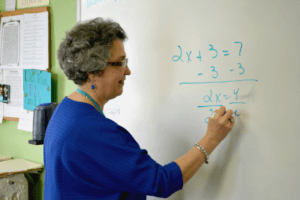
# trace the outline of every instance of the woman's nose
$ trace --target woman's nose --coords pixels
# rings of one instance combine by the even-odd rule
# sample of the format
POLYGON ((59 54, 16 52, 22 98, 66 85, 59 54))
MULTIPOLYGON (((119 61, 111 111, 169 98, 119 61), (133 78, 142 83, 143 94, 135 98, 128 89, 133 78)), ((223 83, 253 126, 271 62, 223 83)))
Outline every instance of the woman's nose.
POLYGON ((131 70, 129 68, 127 64, 126 69, 125 75, 126 73, 126 75, 130 75, 131 74, 131 70))

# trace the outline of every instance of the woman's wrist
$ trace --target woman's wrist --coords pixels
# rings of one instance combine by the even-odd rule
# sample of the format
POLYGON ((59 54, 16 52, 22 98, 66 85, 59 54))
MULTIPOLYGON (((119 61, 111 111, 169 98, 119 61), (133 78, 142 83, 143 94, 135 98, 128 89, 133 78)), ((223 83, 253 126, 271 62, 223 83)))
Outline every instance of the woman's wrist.
MULTIPOLYGON (((183 178, 183 182, 186 183, 198 170, 206 160, 206 157, 204 153, 199 150, 195 145, 191 150, 184 155, 177 159, 175 161, 181 169, 183 178)), ((200 145, 204 148, 207 154, 210 155, 215 148, 218 144, 219 143, 214 142, 210 137, 206 136, 205 136, 197 143, 200 145)))
POLYGON ((204 148, 208 155, 210 155, 215 148, 219 145, 219 143, 212 139, 209 135, 205 135, 198 143, 200 145, 204 148))

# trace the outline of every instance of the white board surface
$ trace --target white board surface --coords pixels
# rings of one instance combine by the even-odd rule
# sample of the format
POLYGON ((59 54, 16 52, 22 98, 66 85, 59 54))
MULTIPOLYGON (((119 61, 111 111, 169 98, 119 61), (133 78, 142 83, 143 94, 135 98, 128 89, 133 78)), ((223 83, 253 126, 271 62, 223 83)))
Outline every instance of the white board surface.
MULTIPOLYGON (((229 135, 214 151, 210 157, 210 164, 202 166, 198 172, 184 186, 182 190, 171 195, 168 199, 187 200, 205 199, 216 200, 244 200, 263 199, 267 200, 298 199, 300 184, 300 158, 299 154, 300 128, 299 118, 300 112, 300 2, 292 0, 285 1, 273 0, 236 1, 155 0, 147 1, 125 0, 81 0, 81 21, 98 17, 109 18, 119 23, 126 32, 129 38, 124 44, 132 74, 126 79, 123 95, 106 104, 104 110, 106 115, 128 130, 134 137, 143 149, 147 149, 150 156, 163 166, 186 154, 205 134, 207 129, 206 121, 211 112, 223 105, 236 112, 236 125, 229 135)), ((147 200, 159 199, 148 195, 147 200)))

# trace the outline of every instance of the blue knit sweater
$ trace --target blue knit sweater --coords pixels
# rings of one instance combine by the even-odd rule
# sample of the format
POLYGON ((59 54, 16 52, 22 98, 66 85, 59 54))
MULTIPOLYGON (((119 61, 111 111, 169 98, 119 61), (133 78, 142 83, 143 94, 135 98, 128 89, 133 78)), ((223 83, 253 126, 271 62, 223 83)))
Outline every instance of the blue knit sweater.
POLYGON ((44 143, 44 161, 45 169, 44 200, 80 200, 117 200, 121 199, 140 200, 146 199, 146 195, 148 195, 166 198, 183 187, 183 180, 181 171, 175 161, 163 166, 159 164, 148 155, 147 150, 140 148, 138 144, 129 132, 111 120, 99 113, 94 107, 89 104, 74 101, 65 97, 56 109, 52 116, 47 128, 44 143))

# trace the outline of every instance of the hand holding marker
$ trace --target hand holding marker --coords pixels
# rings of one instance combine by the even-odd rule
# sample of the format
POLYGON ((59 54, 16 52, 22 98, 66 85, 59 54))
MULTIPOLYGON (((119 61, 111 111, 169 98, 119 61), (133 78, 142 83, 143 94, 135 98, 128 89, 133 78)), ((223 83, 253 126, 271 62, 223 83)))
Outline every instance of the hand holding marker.
POLYGON ((226 111, 226 109, 223 105, 219 110, 215 110, 209 118, 207 134, 212 140, 218 143, 220 143, 228 134, 232 129, 235 123, 233 116, 232 117, 233 111, 229 109, 229 110, 226 111))

